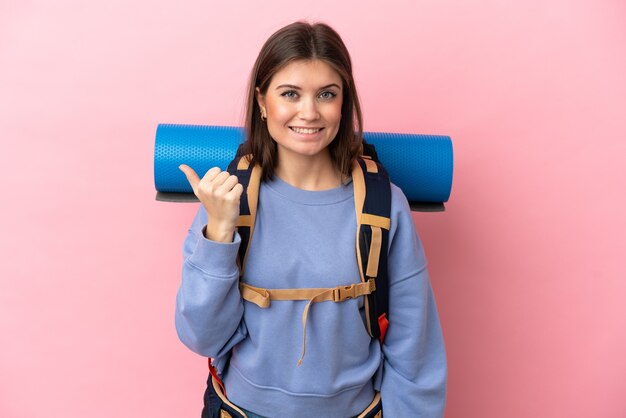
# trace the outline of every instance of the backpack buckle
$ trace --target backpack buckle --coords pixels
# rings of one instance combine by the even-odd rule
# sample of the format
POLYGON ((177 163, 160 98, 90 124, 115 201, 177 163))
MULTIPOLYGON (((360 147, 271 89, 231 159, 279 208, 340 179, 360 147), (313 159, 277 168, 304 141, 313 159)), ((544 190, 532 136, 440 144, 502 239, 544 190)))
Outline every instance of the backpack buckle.
POLYGON ((342 286, 336 287, 333 291, 333 298, 334 302, 340 302, 348 299, 352 299, 356 297, 356 289, 354 284, 348 286, 342 286))

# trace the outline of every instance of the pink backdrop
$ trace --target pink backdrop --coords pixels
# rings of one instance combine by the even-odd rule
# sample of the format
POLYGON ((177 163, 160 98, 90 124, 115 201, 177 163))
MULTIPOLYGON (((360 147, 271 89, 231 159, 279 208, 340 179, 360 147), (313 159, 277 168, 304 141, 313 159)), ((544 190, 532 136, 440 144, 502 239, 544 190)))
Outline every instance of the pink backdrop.
POLYGON ((266 0, 261 2, 77 1, 3 0, 0 4, 0 188, 2 192, 0 298, 0 416, 9 418, 60 417, 198 417, 206 372, 204 359, 188 351, 177 339, 173 323, 174 299, 179 280, 182 242, 197 206, 154 202, 152 158, 155 128, 161 122, 227 125, 239 124, 248 72, 263 41, 276 29, 299 18, 327 21, 341 33, 352 54, 368 130, 451 135, 455 149, 455 175, 452 197, 444 214, 415 214, 415 220, 426 249, 447 345, 450 370, 447 418, 536 417, 626 417, 626 269, 624 260, 626 121, 626 4, 622 1, 551 1, 499 2, 429 1, 377 2, 321 0, 307 4, 266 0))

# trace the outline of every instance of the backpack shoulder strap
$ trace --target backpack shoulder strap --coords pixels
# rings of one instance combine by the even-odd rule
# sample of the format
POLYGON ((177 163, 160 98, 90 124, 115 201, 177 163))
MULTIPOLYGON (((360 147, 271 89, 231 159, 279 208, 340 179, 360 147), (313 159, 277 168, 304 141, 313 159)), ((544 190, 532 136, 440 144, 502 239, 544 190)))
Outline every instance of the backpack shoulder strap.
POLYGON ((365 155, 355 161, 352 172, 356 216, 357 224, 356 251, 361 281, 366 282, 372 278, 375 282, 376 291, 366 297, 365 302, 366 321, 369 334, 374 338, 379 338, 382 345, 388 323, 387 317, 388 311, 388 288, 387 253, 389 237, 391 202, 391 190, 389 177, 383 166, 365 155))
POLYGON ((241 277, 244 270, 246 258, 249 246, 254 230, 260 183, 262 171, 260 166, 250 164, 251 159, 251 155, 240 155, 239 150, 236 157, 229 165, 227 171, 238 178, 239 183, 242 184, 244 190, 240 199, 240 214, 236 225, 242 241, 239 248, 238 264, 241 277))

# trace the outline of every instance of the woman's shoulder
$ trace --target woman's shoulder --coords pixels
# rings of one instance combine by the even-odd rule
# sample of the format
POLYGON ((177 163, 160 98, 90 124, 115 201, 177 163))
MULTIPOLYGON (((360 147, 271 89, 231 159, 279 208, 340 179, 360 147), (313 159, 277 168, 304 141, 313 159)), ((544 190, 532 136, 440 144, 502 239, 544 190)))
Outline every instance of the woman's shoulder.
POLYGON ((402 214, 410 216, 411 212, 408 200, 406 196, 400 187, 391 182, 391 214, 392 218, 402 214))

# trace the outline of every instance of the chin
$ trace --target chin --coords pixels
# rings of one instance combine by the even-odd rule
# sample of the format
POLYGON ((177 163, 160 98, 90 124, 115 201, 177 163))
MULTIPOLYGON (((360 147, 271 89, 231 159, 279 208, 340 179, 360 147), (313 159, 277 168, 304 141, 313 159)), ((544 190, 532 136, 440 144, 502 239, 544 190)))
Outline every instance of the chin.
POLYGON ((307 146, 303 144, 299 144, 300 146, 297 145, 292 147, 279 147, 279 151, 282 148, 284 152, 288 154, 305 156, 309 157, 313 157, 325 151, 327 147, 320 147, 317 145, 310 144, 312 145, 307 146))

